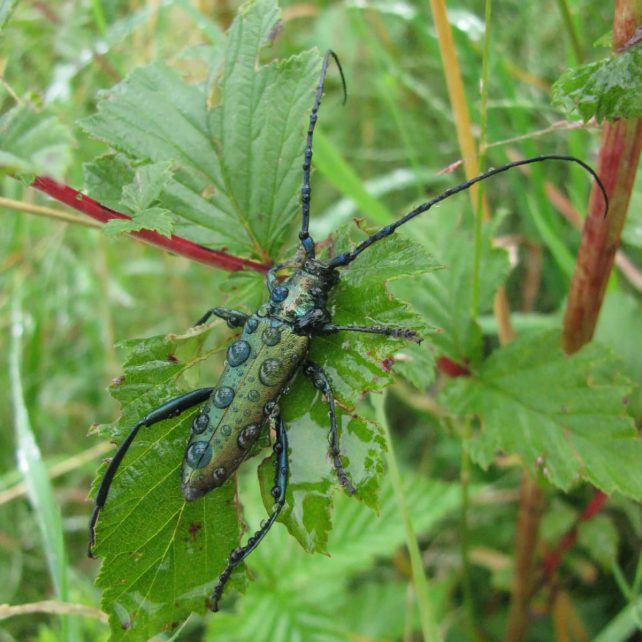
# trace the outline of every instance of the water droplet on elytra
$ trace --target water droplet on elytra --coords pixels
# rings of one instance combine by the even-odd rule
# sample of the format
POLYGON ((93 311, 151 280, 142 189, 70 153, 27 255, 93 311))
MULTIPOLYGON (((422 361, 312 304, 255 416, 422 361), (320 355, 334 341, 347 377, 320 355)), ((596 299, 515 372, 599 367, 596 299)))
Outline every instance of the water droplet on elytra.
MULTIPOLYGON (((230 405, 234 399, 235 393, 234 389, 228 386, 222 386, 215 389, 213 397, 213 402, 216 407, 220 409, 224 409, 230 405)), ((228 352, 228 360, 229 358, 229 350, 228 352)))
POLYGON ((283 365, 281 360, 273 358, 266 359, 261 365, 259 372, 259 378, 262 383, 267 386, 275 386, 282 382, 282 369, 283 365))
POLYGON ((230 345, 227 351, 227 360, 230 366, 235 367, 244 363, 250 355, 251 349, 250 344, 244 340, 239 340, 230 345))

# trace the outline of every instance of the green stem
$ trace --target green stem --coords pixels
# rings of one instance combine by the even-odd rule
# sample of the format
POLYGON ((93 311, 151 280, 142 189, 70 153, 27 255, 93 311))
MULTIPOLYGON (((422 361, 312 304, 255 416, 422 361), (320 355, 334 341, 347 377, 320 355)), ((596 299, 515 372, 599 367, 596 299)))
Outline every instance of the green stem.
POLYGON ((576 61, 577 65, 583 63, 584 57, 578 35, 573 22, 567 0, 557 0, 558 7, 562 16, 563 22, 569 37, 576 61))
POLYGON ((394 452, 390 431, 385 412, 385 398, 385 392, 381 395, 375 395, 371 396, 376 418, 383 428, 386 440, 388 471, 405 528, 406 542, 411 564, 413 582, 417 598, 417 602, 424 642, 437 642, 442 640, 434 616, 435 610, 430 598, 428 588, 428 582, 423 564, 419 547, 414 528, 401 483, 401 479, 394 452))
MULTIPOLYGON (((492 0, 486 0, 485 7, 485 27, 482 61, 480 120, 479 155, 479 169, 483 170, 485 163, 487 135, 487 114, 488 92, 489 62, 492 0)), ((483 189, 481 185, 477 197, 477 205, 475 209, 475 241, 472 290, 472 303, 471 316, 473 320, 477 319, 479 304, 481 249, 482 243, 483 203, 483 189)))
POLYGON ((471 434, 470 422, 466 420, 465 425, 462 446, 460 480, 461 496, 460 529, 459 537, 462 566, 462 582, 464 602, 469 639, 473 641, 476 637, 476 623, 475 606, 471 580, 469 548, 469 530, 468 517, 470 506, 470 472, 471 468, 470 461, 465 445, 471 434))

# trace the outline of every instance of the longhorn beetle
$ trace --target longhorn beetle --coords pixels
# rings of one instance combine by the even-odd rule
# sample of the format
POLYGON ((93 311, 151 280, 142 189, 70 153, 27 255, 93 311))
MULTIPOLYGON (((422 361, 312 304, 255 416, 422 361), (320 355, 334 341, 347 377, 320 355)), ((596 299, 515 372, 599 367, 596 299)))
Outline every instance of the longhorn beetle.
POLYGON ((401 226, 439 203, 479 182, 515 167, 550 160, 576 162, 594 177, 603 195, 606 213, 608 209, 608 198, 604 187, 593 169, 581 160, 570 156, 544 155, 502 165, 449 189, 414 209, 397 221, 382 228, 352 249, 326 261, 315 258, 315 244, 308 231, 311 193, 310 181, 313 137, 330 58, 334 60, 340 73, 345 101, 347 95, 344 74, 335 52, 328 51, 323 58, 320 75, 309 120, 304 156, 301 207, 300 250, 293 262, 273 266, 265 277, 270 300, 251 315, 218 306, 207 311, 195 325, 204 324, 213 316, 224 319, 230 328, 242 329, 242 334, 229 346, 224 370, 216 386, 198 389, 168 401, 148 414, 137 423, 115 453, 99 486, 89 526, 89 555, 93 557, 95 526, 117 470, 139 430, 179 414, 199 404, 203 405, 194 420, 182 467, 182 492, 186 501, 193 501, 225 483, 235 472, 268 424, 277 433, 273 448, 275 472, 272 493, 275 501, 271 514, 244 546, 233 550, 208 603, 211 610, 216 611, 225 585, 234 570, 259 544, 275 522, 284 505, 288 480, 288 440, 278 402, 290 382, 300 372, 309 377, 314 387, 325 395, 329 410, 329 453, 339 481, 348 494, 353 494, 355 489, 341 462, 334 395, 328 376, 320 366, 306 358, 312 337, 343 332, 370 333, 420 342, 420 337, 412 330, 380 326, 334 325, 326 306, 330 293, 339 281, 339 269, 348 266, 373 244, 391 235, 401 226), (276 275, 286 266, 294 269, 282 282, 276 275))

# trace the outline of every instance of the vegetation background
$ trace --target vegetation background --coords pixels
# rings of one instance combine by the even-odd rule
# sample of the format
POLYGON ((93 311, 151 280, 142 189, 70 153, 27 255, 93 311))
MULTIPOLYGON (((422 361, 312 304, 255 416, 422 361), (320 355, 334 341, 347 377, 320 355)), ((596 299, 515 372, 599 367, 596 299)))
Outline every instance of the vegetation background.
MULTIPOLYGON (((282 527, 274 528, 251 567, 257 577, 233 609, 213 617, 192 616, 175 637, 181 640, 346 640, 373 641, 430 639, 430 620, 439 623, 439 634, 449 641, 514 639, 516 563, 524 532, 529 532, 532 568, 524 601, 524 640, 634 640, 642 627, 641 512, 638 502, 615 492, 598 515, 590 512, 596 489, 582 482, 563 493, 539 474, 532 506, 524 495, 523 468, 518 456, 507 452, 484 471, 462 454, 462 426, 446 412, 439 396, 446 374, 434 378, 432 361, 427 362, 388 392, 385 416, 380 400, 360 411, 388 421, 403 485, 384 483, 379 515, 339 497, 329 548, 332 558, 305 555, 282 527), (539 573, 566 535, 578 537, 550 576, 539 573), (412 551, 422 554, 420 576, 412 551), (402 521, 410 515, 416 538, 402 521), (532 508, 531 524, 518 522, 532 508)), ((185 330, 207 309, 241 287, 226 274, 120 236, 110 240, 86 219, 73 224, 35 215, 34 205, 53 205, 24 182, 2 177, 0 256, 0 402, 0 604, 25 607, 24 614, 1 609, 0 641, 103 640, 109 637, 94 581, 98 564, 86 558, 89 489, 100 460, 113 450, 107 442, 87 435, 89 425, 112 421, 120 412, 105 386, 122 372, 115 342, 185 330), (71 615, 61 600, 86 607, 71 615)), ((477 0, 449 2, 448 13, 460 70, 444 59, 428 1, 282 2, 283 29, 269 55, 285 57, 313 47, 339 53, 348 85, 349 102, 343 107, 337 73, 331 72, 320 118, 312 212, 317 241, 358 215, 380 223, 389 212, 398 216, 455 181, 442 170, 461 158, 461 124, 455 118, 447 83, 460 74, 475 137, 491 144, 480 159, 485 167, 536 154, 569 153, 594 164, 601 129, 551 106, 551 85, 566 68, 608 56, 615 6, 596 0, 570 0, 547 4, 502 0, 493 2, 489 38, 485 43, 484 16, 489 6, 477 0), (487 64, 486 108, 479 92, 483 66, 487 64)), ((198 82, 205 69, 181 52, 206 43, 231 24, 240 3, 178 0, 65 0, 6 2, 0 4, 4 26, 0 50, 2 113, 28 95, 48 107, 55 120, 42 125, 52 133, 62 124, 71 134, 54 152, 65 184, 82 188, 82 166, 105 149, 76 126, 78 120, 96 111, 97 92, 115 85, 137 67, 161 59, 198 82)), ((486 188, 494 218, 506 217, 493 234, 510 253, 513 268, 506 284, 514 331, 520 334, 560 327, 580 234, 572 220, 574 212, 584 216, 590 184, 582 172, 554 165, 499 178, 486 188)), ((629 262, 612 276, 596 337, 619 356, 618 375, 642 382, 641 280, 642 180, 637 177, 622 245, 629 262)), ((489 310, 479 317, 486 355, 499 346, 497 323, 489 310)), ((471 214, 470 200, 465 195, 438 210, 441 224, 471 214)), ((408 235, 418 239, 435 231, 428 222, 408 225, 408 235)), ((257 492, 242 495, 249 516, 261 515, 257 492)), ((639 393, 631 393, 629 406, 639 427, 642 411, 639 393)), ((434 242, 445 248, 450 241, 446 232, 434 242)), ((252 478, 255 468, 248 463, 243 474, 252 478)))

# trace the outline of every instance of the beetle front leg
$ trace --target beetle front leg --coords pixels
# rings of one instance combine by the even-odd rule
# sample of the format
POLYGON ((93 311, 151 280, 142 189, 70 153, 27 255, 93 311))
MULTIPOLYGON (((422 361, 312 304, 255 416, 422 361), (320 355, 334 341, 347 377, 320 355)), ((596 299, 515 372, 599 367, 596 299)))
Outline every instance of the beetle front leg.
POLYGON ((320 335, 326 335, 333 334, 344 331, 348 331, 365 333, 376 334, 397 338, 407 339, 419 344, 423 339, 413 330, 402 328, 394 328, 383 326, 344 326, 333 324, 326 324, 316 333, 320 335))
POLYGON ((274 485, 271 492, 275 502, 272 512, 269 517, 248 541, 247 545, 235 549, 230 553, 227 565, 219 577, 218 582, 210 599, 209 608, 215 612, 219 610, 219 602, 226 584, 235 568, 240 565, 262 540, 275 522, 285 503, 289 471, 287 434, 278 407, 270 417, 270 423, 277 433, 277 439, 273 447, 275 468, 274 485))
POLYGON ((135 425, 127 437, 121 444, 111 460, 102 480, 96 495, 94 509, 89 524, 89 537, 88 556, 93 558, 93 547, 95 543, 95 526, 99 516, 100 510, 104 507, 112 481, 123 459, 141 427, 150 426, 166 419, 178 416, 183 412, 207 400, 215 388, 201 388, 172 399, 149 413, 135 425))
POLYGON ((212 316, 216 316, 225 320, 230 328, 236 328, 243 327, 249 318, 249 315, 235 310, 220 307, 216 307, 209 310, 195 323, 193 327, 201 325, 207 322, 212 316))
POLYGON ((356 491, 345 470, 341 461, 339 443, 334 395, 327 376, 323 370, 318 364, 308 361, 303 368, 304 374, 310 378, 315 388, 321 391, 326 397, 329 408, 330 426, 329 440, 330 448, 330 453, 339 481, 349 495, 353 495, 356 491))

